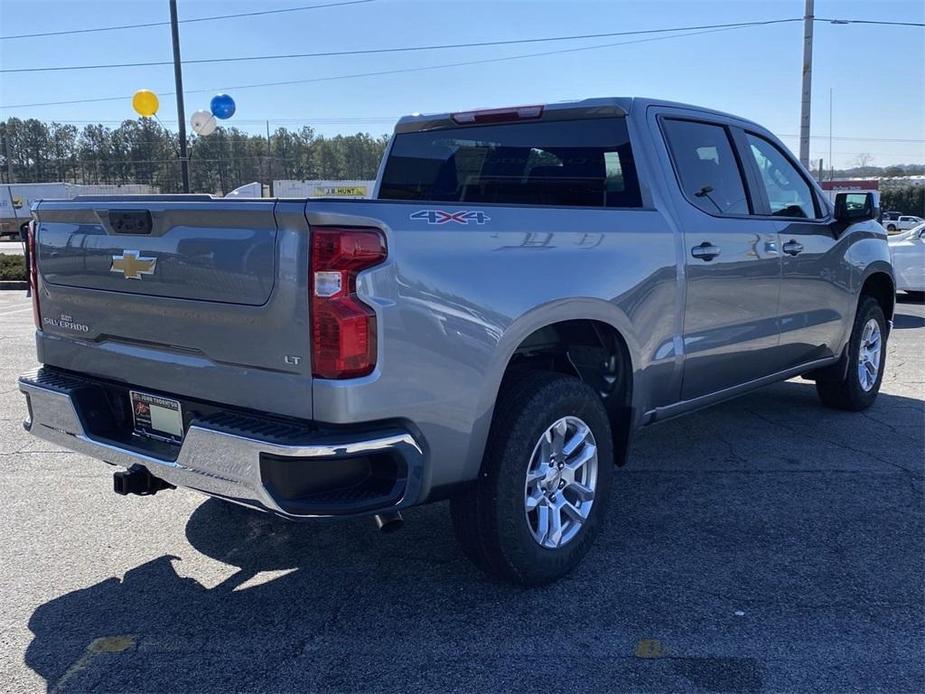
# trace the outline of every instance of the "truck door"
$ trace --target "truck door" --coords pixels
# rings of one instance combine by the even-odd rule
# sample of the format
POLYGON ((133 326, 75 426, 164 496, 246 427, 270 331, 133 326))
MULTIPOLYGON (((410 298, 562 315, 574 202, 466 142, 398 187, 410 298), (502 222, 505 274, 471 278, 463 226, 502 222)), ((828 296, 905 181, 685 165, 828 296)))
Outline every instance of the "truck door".
POLYGON ((782 262, 782 277, 780 307, 781 355, 784 369, 832 356, 834 347, 840 344, 846 327, 846 316, 852 316, 857 299, 852 287, 852 268, 843 258, 847 242, 840 244, 828 209, 814 192, 807 176, 783 149, 764 134, 745 131, 740 142, 743 146, 742 158, 747 166, 754 166, 759 184, 755 194, 757 208, 764 208, 762 214, 776 221, 782 262))
POLYGON ((683 326, 684 362, 680 399, 689 400, 748 382, 780 370, 778 312, 781 271, 776 222, 756 217, 746 181, 752 171, 743 166, 736 153, 731 124, 669 113, 659 118, 680 195, 673 195, 683 236, 686 279, 685 313, 683 326))

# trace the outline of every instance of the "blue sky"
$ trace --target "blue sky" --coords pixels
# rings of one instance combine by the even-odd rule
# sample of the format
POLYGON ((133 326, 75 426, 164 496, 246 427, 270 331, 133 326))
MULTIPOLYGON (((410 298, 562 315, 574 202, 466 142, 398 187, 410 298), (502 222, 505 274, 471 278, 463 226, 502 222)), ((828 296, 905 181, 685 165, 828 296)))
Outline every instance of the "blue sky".
MULTIPOLYGON (((741 29, 502 62, 408 73, 229 91, 235 97, 239 112, 230 122, 250 131, 262 131, 267 119, 272 127, 311 125, 322 133, 387 132, 400 114, 555 101, 605 95, 664 97, 725 110, 762 122, 796 151, 799 119, 802 23, 741 29)), ((180 25, 183 59, 452 43, 802 17, 803 0, 642 2, 577 0, 565 1, 376 0, 372 3, 268 16, 180 25)), ((865 152, 879 165, 925 162, 925 29, 816 23, 811 157, 828 159, 829 89, 834 93, 833 150, 835 166, 849 165, 865 152)), ((71 122, 117 122, 133 116, 129 96, 138 88, 173 92, 172 66, 95 71, 0 75, 0 119, 13 115, 71 122), (10 105, 125 95, 116 101, 58 106, 14 107, 10 105)), ((405 54, 316 58, 232 64, 189 65, 184 68, 187 115, 207 105, 210 94, 235 85, 328 77, 493 58, 634 40, 630 37, 535 45, 445 50, 405 54)), ((4 68, 171 59, 169 27, 37 39, 0 41, 0 62, 4 68)), ((168 20, 168 0, 79 1, 0 0, 0 35, 168 20)), ((816 17, 925 22, 925 4, 919 0, 816 0, 816 17)), ((325 3, 333 0, 223 2, 179 0, 180 19, 325 3)), ((176 127, 175 99, 162 95, 160 116, 169 127, 176 127)))

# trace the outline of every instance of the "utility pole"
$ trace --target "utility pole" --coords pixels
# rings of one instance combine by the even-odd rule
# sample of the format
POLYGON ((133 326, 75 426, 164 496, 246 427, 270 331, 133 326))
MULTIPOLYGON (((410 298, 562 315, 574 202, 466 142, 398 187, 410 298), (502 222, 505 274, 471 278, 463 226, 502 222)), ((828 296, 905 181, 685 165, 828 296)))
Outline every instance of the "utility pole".
POLYGON ((272 153, 269 120, 266 120, 266 127, 267 149, 267 157, 268 177, 269 183, 268 188, 271 198, 273 194, 273 183, 272 160, 272 153))
POLYGON ((10 152, 9 137, 9 119, 7 122, 7 126, 4 131, 4 150, 7 167, 7 183, 15 183, 14 168, 10 152))
POLYGON ((800 160, 803 165, 809 167, 811 101, 812 64, 814 17, 814 0, 805 0, 803 62, 800 137, 800 160))
POLYGON ((830 176, 831 181, 834 177, 834 167, 832 146, 833 118, 833 91, 830 86, 829 112, 829 154, 830 176))
POLYGON ((176 0, 169 0, 174 68, 175 77, 179 140, 182 187, 184 193, 190 193, 189 176, 189 156, 188 158, 184 103, 179 38, 177 7, 176 0))

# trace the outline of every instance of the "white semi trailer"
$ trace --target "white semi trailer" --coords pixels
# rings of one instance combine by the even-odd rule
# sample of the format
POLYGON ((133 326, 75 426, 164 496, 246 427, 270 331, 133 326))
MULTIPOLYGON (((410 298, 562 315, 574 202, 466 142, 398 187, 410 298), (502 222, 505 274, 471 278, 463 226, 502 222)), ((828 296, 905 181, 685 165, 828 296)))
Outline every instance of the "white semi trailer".
POLYGON ((273 186, 273 196, 282 198, 297 197, 315 198, 320 197, 332 197, 362 199, 371 197, 375 184, 375 180, 275 180, 273 186))
POLYGON ((59 182, 49 183, 17 183, 0 185, 0 238, 19 238, 21 228, 31 219, 31 208, 33 203, 43 199, 71 199, 79 195, 111 195, 156 194, 160 192, 157 186, 145 184, 74 184, 59 182))

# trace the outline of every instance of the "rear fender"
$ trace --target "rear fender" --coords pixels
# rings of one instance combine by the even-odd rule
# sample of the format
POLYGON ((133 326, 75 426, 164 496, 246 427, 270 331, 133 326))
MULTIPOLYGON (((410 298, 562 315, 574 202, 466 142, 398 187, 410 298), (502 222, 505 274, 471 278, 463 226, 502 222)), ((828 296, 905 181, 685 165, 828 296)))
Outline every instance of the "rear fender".
MULTIPOLYGON (((631 364, 632 391, 634 404, 638 396, 638 367, 635 355, 639 355, 639 346, 627 317, 611 303, 601 300, 586 298, 560 300, 541 305, 517 318, 503 333, 485 381, 485 386, 479 404, 479 410, 482 414, 476 421, 472 430, 466 468, 468 473, 467 478, 475 478, 480 468, 492 420, 495 405, 506 370, 516 350, 527 337, 539 329, 558 322, 574 320, 594 320, 610 325, 618 332, 625 341, 631 364)), ((633 406, 628 413, 632 419, 625 431, 620 432, 618 444, 623 451, 617 452, 618 462, 622 464, 629 438, 629 432, 637 426, 636 415, 641 409, 633 406)))

